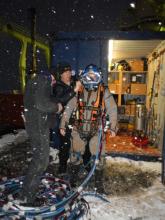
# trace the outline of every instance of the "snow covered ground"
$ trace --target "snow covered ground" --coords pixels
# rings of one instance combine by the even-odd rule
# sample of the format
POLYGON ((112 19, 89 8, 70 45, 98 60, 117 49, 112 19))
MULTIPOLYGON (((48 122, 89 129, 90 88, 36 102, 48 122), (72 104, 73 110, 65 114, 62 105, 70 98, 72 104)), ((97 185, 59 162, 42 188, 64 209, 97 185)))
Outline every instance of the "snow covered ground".
MULTIPOLYGON (((118 196, 108 197, 110 203, 107 203, 96 197, 92 196, 86 196, 85 199, 89 202, 91 214, 82 218, 82 220, 90 220, 88 219, 95 220, 165 220, 165 187, 161 183, 160 175, 154 183, 150 188, 142 189, 136 193, 130 195, 124 196, 118 196)), ((24 142, 27 138, 26 132, 24 130, 20 130, 17 134, 12 134, 4 135, 0 140, 0 152, 11 146, 13 143, 16 144, 24 142)), ((159 175, 161 172, 161 162, 154 162, 134 161, 129 159, 121 158, 113 158, 109 157, 107 159, 110 163, 111 161, 116 162, 126 162, 130 164, 133 164, 142 169, 148 169, 156 171, 159 175)))
MULTIPOLYGON (((86 197, 86 199, 89 203, 91 210, 91 219, 94 220, 151 220, 165 220, 165 187, 161 183, 161 179, 159 174, 161 174, 161 162, 154 162, 134 161, 129 159, 123 158, 112 158, 107 158, 109 162, 121 162, 119 163, 126 162, 135 165, 143 170, 148 170, 155 171, 159 176, 151 187, 143 189, 139 192, 130 195, 124 196, 108 196, 110 203, 104 202, 97 198, 93 197, 86 197)), ((90 219, 88 218, 84 218, 84 220, 90 219)))
MULTIPOLYGON (((153 186, 148 189, 143 190, 139 193, 122 197, 109 197, 110 203, 110 204, 104 202, 98 199, 90 197, 86 197, 86 198, 89 203, 91 210, 91 219, 94 220, 144 220, 142 219, 149 220, 164 220, 165 218, 165 189, 160 182, 160 180, 157 180, 153 186)), ((88 218, 84 218, 84 219, 90 219, 88 218)))

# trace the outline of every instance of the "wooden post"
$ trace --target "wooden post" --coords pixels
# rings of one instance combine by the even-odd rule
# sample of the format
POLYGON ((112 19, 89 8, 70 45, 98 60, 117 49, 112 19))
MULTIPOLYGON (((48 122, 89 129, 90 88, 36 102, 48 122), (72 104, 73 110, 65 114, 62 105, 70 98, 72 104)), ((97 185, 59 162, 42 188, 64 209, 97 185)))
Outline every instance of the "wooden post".
POLYGON ((162 184, 165 185, 165 120, 164 118, 164 122, 163 135, 163 139, 162 154, 162 184))
POLYGON ((118 101, 118 106, 122 106, 121 105, 122 96, 121 98, 122 94, 123 80, 123 72, 121 71, 119 71, 119 88, 118 101))

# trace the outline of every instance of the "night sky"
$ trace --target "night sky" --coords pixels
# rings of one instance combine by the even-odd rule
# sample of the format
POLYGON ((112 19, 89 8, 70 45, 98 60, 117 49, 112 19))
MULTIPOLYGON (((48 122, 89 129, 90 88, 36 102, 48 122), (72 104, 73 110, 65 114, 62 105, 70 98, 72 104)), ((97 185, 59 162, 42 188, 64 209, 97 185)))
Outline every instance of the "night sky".
POLYGON ((111 30, 117 29, 117 26, 120 22, 125 23, 127 20, 126 12, 129 6, 129 3, 134 2, 130 0, 0 0, 0 17, 4 18, 6 21, 10 22, 12 21, 22 26, 29 27, 29 23, 27 9, 31 7, 35 7, 37 12, 37 31, 42 34, 45 35, 52 32, 59 31, 65 31, 98 30, 111 30))
MULTIPOLYGON (((128 8, 130 7, 130 3, 135 2, 131 0, 0 0, 0 17, 4 22, 9 23, 11 22, 19 25, 26 29, 30 30, 30 21, 28 13, 28 9, 32 7, 36 8, 37 16, 37 33, 43 37, 48 38, 53 33, 55 34, 59 31, 100 31, 119 30, 120 25, 130 24, 128 23, 133 22, 137 19, 134 16, 128 15, 128 8)), ((0 91, 8 90, 13 89, 19 89, 18 59, 20 51, 20 43, 16 40, 11 37, 5 35, 1 33, 0 36, 0 82, 0 91)), ((143 7, 141 11, 145 11, 143 7)))

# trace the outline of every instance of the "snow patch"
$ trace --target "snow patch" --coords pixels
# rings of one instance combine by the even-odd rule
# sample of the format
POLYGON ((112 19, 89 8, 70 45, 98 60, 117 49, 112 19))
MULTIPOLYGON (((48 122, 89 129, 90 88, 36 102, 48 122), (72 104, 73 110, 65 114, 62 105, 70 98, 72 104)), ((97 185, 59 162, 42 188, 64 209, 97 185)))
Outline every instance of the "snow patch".
POLYGON ((23 128, 22 130, 18 130, 16 134, 12 133, 13 134, 9 134, 3 135, 0 139, 0 152, 5 151, 3 150, 7 150, 7 146, 10 146, 14 144, 15 145, 23 143, 28 139, 28 136, 25 130, 23 128))
POLYGON ((133 165, 140 168, 144 171, 153 171, 157 173, 158 174, 162 173, 161 172, 161 162, 157 161, 159 162, 155 162, 141 161, 137 161, 125 158, 119 157, 115 157, 107 156, 106 159, 107 163, 112 163, 110 162, 115 163, 115 162, 118 163, 126 163, 130 165, 133 165))

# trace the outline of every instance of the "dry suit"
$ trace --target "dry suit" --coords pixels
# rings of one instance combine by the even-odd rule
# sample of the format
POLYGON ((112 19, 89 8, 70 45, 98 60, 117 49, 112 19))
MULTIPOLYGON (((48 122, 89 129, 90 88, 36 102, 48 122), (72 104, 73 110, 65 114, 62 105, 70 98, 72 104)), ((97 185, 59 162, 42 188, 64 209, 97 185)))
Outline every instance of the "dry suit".
MULTIPOLYGON (((71 99, 66 106, 61 120, 60 127, 64 129, 69 125, 71 117, 73 122, 72 125, 73 129, 72 130, 73 143, 72 144, 72 152, 76 152, 82 155, 86 152, 86 147, 89 143, 89 150, 92 155, 95 155, 97 150, 98 136, 98 130, 101 125, 102 127, 102 113, 105 111, 108 116, 109 116, 110 130, 117 132, 117 106, 112 95, 107 87, 105 88, 101 85, 99 85, 97 90, 88 91, 85 87, 79 94, 78 96, 71 99)), ((103 142, 103 153, 104 151, 104 144, 103 142)), ((89 151, 87 154, 89 158, 89 151)))

